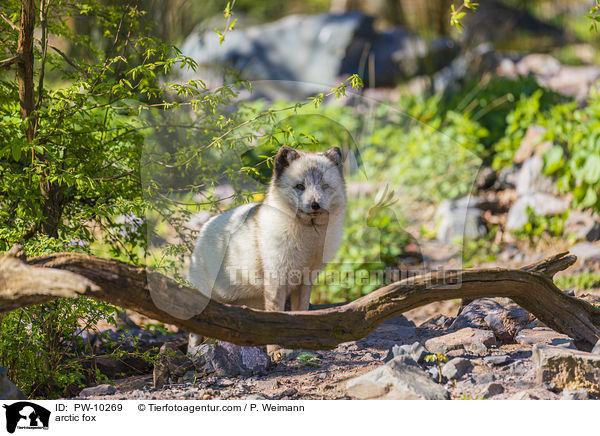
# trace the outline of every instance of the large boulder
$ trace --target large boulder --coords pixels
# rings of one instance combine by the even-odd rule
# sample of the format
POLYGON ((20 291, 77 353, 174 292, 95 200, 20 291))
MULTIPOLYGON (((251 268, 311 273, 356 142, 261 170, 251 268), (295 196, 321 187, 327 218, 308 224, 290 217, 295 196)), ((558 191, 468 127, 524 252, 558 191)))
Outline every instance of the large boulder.
POLYGON ((535 215, 546 216, 560 215, 569 209, 569 200, 556 197, 551 194, 540 192, 535 193, 527 194, 519 198, 513 205, 508 213, 506 226, 507 230, 517 230, 523 227, 530 220, 527 211, 530 207, 535 215))
POLYGON ((436 212, 436 216, 437 232, 436 236, 438 240, 448 243, 458 240, 469 239, 475 239, 487 235, 487 229, 483 220, 483 211, 488 205, 484 199, 469 196, 461 198, 450 200, 445 200, 441 203, 436 212))
POLYGON ((260 347, 240 346, 230 343, 222 341, 217 341, 216 343, 199 345, 196 349, 188 351, 197 373, 202 375, 213 374, 223 377, 231 377, 241 375, 247 376, 259 374, 265 374, 272 364, 270 357, 260 347))
POLYGON ((254 83, 255 94, 276 97, 280 96, 297 97, 320 92, 336 83, 339 77, 356 73, 369 81, 368 59, 373 59, 375 76, 373 83, 382 86, 395 84, 398 78, 409 77, 425 71, 428 67, 439 68, 451 60, 457 49, 450 39, 442 39, 431 44, 398 28, 383 32, 376 31, 373 26, 373 17, 357 12, 339 14, 299 15, 288 16, 274 22, 229 32, 221 45, 218 35, 211 29, 205 32, 194 32, 186 38, 181 47, 182 53, 198 61, 204 79, 212 74, 214 78, 220 78, 222 67, 228 67, 240 72, 243 78, 254 81, 269 80, 269 83, 254 83))
POLYGON ((532 354, 533 363, 536 370, 537 382, 553 384, 559 389, 566 389, 575 390, 582 389, 595 394, 600 393, 600 356, 596 354, 559 347, 537 345, 533 347, 532 354))
POLYGON ((467 349, 475 344, 479 344, 480 343, 488 347, 497 343, 494 333, 488 330, 476 329, 471 327, 467 327, 452 333, 430 339, 425 342, 425 346, 431 353, 446 353, 449 351, 459 349, 467 349))
POLYGON ((347 382, 345 387, 347 395, 355 399, 414 400, 418 399, 441 400, 448 399, 448 393, 445 388, 434 382, 429 375, 415 365, 414 360, 407 356, 399 356, 382 366, 358 377, 352 379, 347 382))

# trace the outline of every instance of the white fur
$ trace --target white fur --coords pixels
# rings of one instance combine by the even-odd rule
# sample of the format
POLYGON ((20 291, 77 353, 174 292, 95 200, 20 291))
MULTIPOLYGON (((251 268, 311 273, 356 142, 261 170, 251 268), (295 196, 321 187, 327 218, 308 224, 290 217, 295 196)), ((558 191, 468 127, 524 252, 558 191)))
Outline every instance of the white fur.
POLYGON ((203 294, 221 302, 269 310, 283 310, 286 298, 290 298, 292 310, 308 310, 313 280, 335 253, 341 241, 346 200, 344 180, 341 171, 334 161, 322 153, 296 152, 278 177, 273 177, 263 202, 248 204, 232 209, 209 220, 202 228, 192 255, 189 276, 190 280, 203 294), (319 202, 321 214, 317 215, 310 207, 313 202, 319 202), (306 188, 301 191, 297 188, 300 183, 306 188))

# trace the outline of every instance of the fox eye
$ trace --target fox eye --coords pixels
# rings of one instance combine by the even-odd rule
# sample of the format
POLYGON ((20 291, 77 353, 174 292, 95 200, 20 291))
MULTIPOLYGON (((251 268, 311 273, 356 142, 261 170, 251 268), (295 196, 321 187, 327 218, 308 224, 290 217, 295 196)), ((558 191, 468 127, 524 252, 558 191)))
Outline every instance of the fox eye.
POLYGON ((322 187, 322 189, 328 189, 329 187, 329 185, 327 184, 323 184, 322 187))
POLYGON ((305 190, 305 186, 302 184, 298 184, 294 187, 297 189, 301 191, 304 191, 305 190))

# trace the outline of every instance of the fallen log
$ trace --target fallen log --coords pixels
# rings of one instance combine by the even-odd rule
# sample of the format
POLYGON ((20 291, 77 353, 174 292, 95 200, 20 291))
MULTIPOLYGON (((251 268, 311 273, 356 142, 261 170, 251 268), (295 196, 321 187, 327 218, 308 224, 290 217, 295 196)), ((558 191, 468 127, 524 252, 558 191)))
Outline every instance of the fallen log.
POLYGON ((26 263, 14 257, 0 255, 0 313, 65 297, 86 296, 138 312, 162 322, 176 325, 187 331, 241 345, 256 345, 277 344, 288 348, 329 349, 340 343, 364 338, 381 323, 401 313, 437 301, 462 298, 507 297, 533 314, 546 325, 573 338, 578 347, 589 351, 600 338, 600 310, 587 302, 565 294, 552 282, 553 275, 576 262, 576 257, 567 253, 561 253, 520 269, 490 268, 434 272, 406 279, 383 287, 349 303, 319 310, 291 312, 270 312, 223 304, 213 301, 204 301, 205 308, 201 313, 188 319, 180 319, 163 310, 153 302, 158 292, 160 299, 171 298, 175 307, 188 301, 185 297, 204 298, 199 292, 159 273, 119 261, 72 253, 56 253, 48 256, 31 259, 26 263))

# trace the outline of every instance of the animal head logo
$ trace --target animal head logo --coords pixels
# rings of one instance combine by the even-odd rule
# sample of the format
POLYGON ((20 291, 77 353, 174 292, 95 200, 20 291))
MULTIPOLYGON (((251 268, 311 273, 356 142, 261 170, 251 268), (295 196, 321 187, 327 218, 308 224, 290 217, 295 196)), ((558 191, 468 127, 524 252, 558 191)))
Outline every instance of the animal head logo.
POLYGON ((17 427, 31 429, 47 429, 49 425, 50 411, 34 403, 26 401, 21 401, 8 405, 2 405, 6 410, 6 428, 9 433, 14 433, 17 427))

